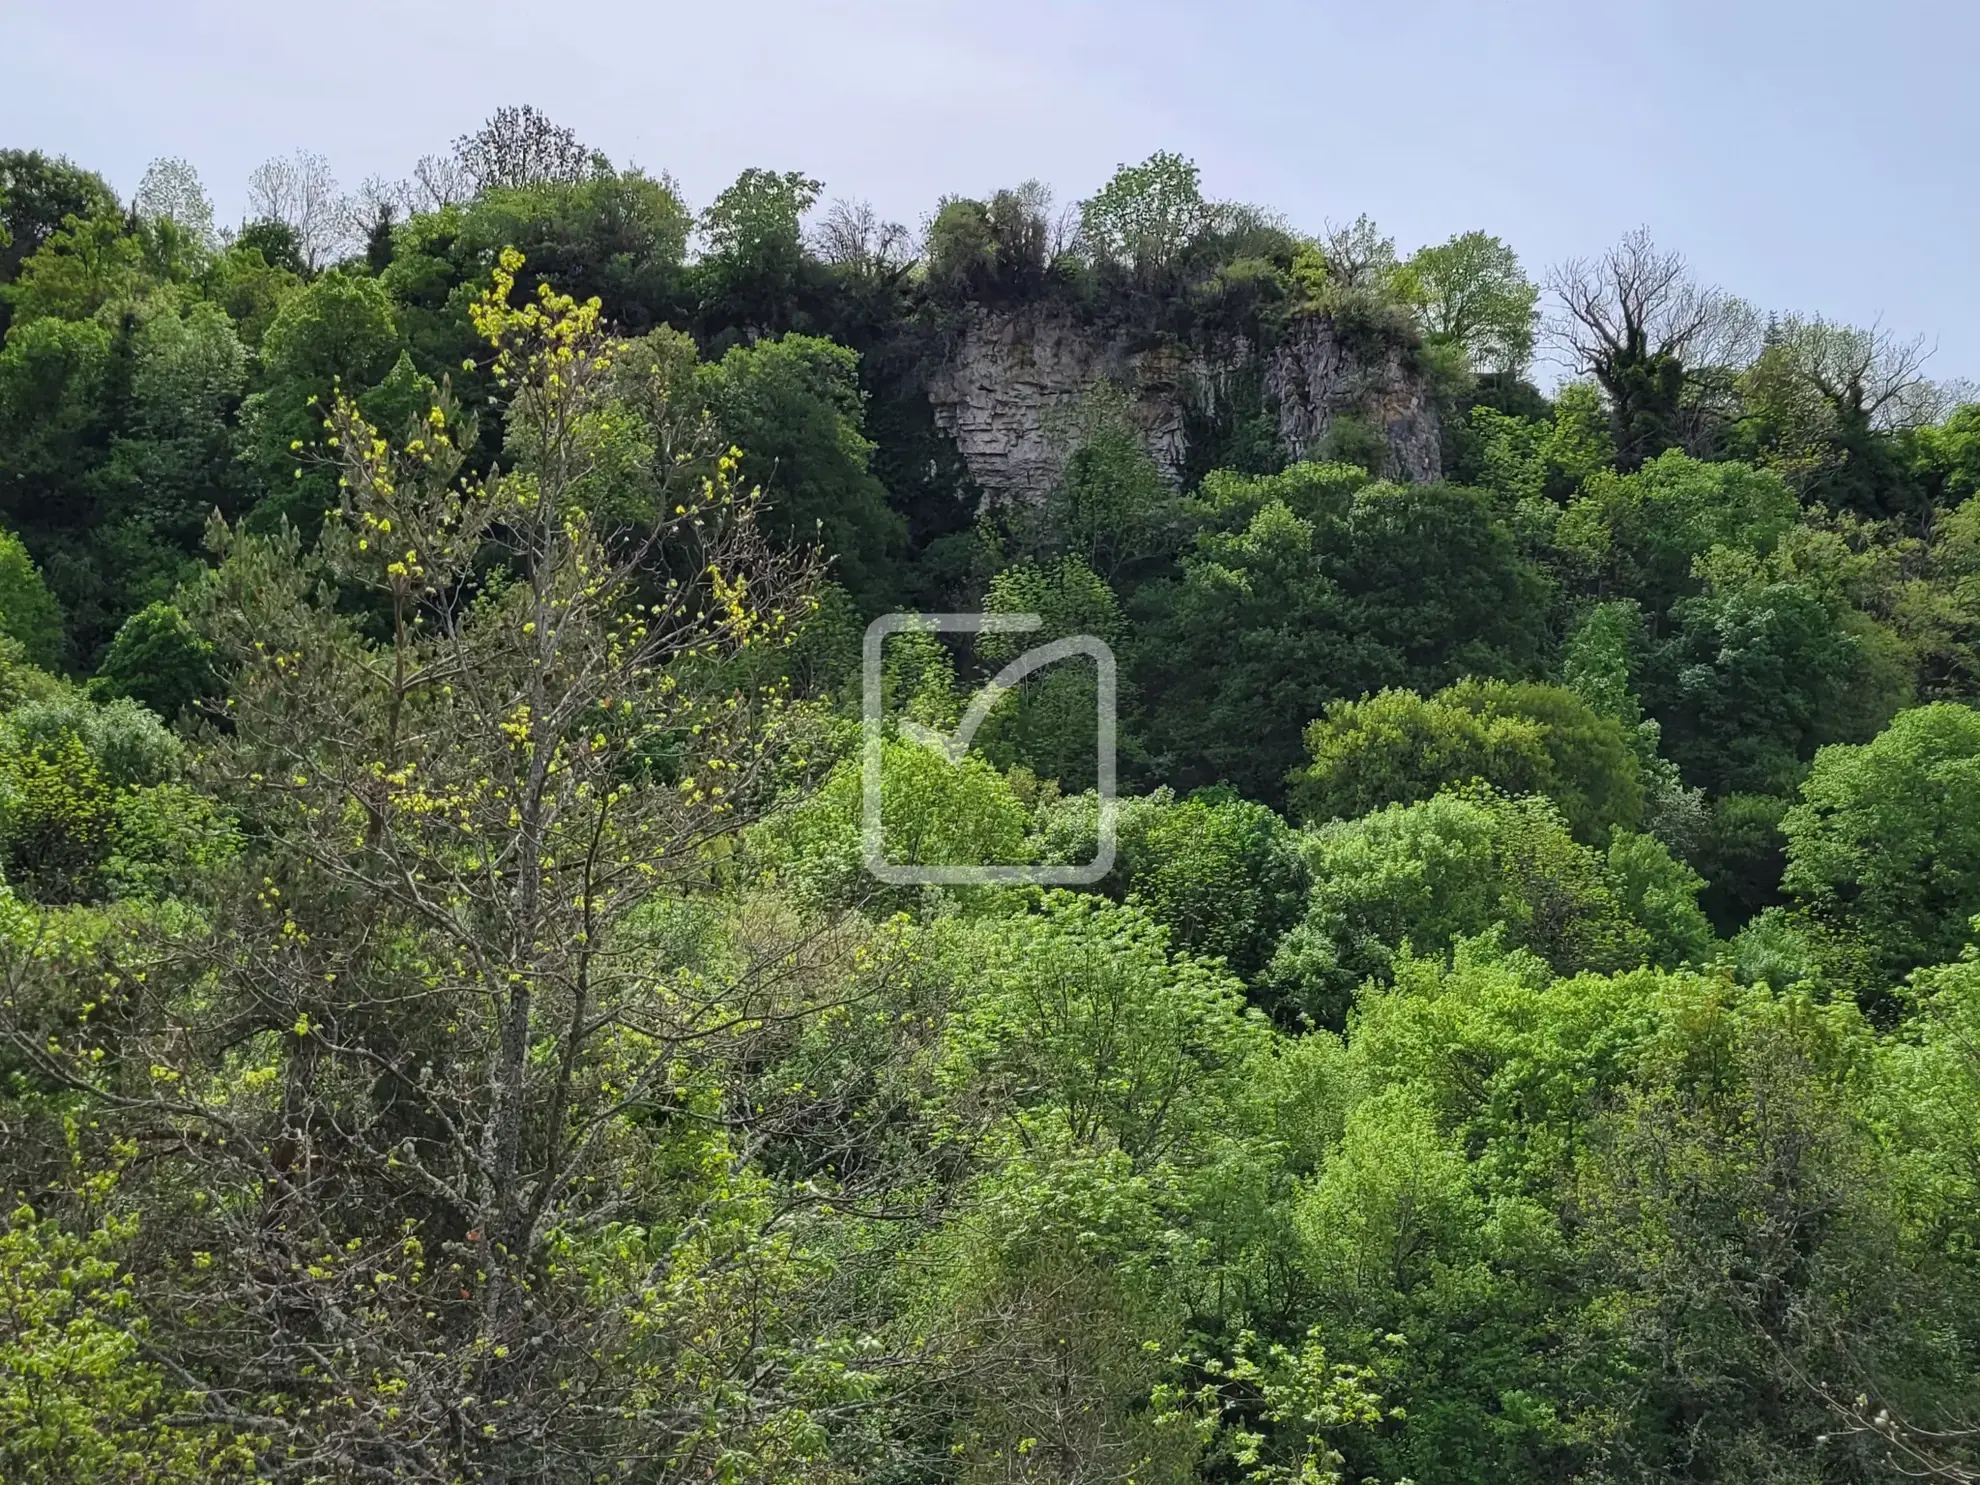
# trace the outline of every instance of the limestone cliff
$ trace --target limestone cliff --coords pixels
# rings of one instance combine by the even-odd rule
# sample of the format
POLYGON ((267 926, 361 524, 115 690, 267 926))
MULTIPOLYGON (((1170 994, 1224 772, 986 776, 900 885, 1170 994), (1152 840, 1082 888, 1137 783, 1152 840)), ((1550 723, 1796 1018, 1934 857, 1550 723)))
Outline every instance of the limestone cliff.
POLYGON ((1298 320, 1262 358, 1243 344, 1209 356, 1166 343, 1147 350, 1082 323, 1060 308, 1042 307, 1014 312, 976 310, 928 381, 928 393, 938 427, 952 436, 973 477, 991 500, 1022 502, 1039 498, 1053 487, 1070 453, 1076 413, 1098 384, 1114 388, 1159 469, 1179 482, 1188 452, 1189 412, 1211 412, 1219 389, 1237 380, 1248 358, 1259 371, 1288 459, 1323 455, 1339 418, 1353 416, 1387 443, 1380 474, 1397 480, 1430 481, 1440 477, 1440 436, 1436 407, 1400 347, 1380 343, 1372 352, 1347 342, 1324 315, 1298 320))

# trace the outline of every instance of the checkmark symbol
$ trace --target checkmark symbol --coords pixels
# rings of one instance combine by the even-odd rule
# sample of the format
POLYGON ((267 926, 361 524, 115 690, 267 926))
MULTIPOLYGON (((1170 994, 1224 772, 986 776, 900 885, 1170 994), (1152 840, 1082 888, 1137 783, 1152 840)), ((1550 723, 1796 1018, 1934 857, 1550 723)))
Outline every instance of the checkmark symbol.
POLYGON ((979 728, 998 702, 1034 671, 1076 655, 1093 655, 1095 642, 1090 636, 1074 636, 1031 649, 1008 664, 977 692, 953 734, 904 718, 897 724, 900 735, 935 752, 953 764, 961 762, 979 728))
POLYGON ((882 816, 887 727, 883 647, 887 635, 904 632, 973 634, 1031 632, 1043 626, 1037 613, 894 613, 877 616, 866 628, 861 653, 862 712, 860 849, 862 866, 876 879, 890 885, 970 886, 999 883, 1082 887, 1104 879, 1116 860, 1115 744, 1116 740, 1116 663, 1111 649, 1097 636, 1078 635, 1039 646, 1007 665, 978 692, 952 732, 905 719, 895 722, 896 735, 955 764, 965 757, 980 727, 997 703, 1034 671, 1067 658, 1084 655, 1095 663, 1097 848, 1093 859, 1084 863, 1028 862, 1020 864, 899 862, 888 859, 882 816))

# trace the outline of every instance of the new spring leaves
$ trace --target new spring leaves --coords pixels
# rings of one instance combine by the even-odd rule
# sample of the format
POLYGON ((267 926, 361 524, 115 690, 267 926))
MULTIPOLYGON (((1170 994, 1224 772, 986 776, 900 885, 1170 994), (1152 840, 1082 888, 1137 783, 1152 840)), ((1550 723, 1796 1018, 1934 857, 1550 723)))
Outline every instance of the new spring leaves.
POLYGON ((887 860, 882 831, 882 781, 884 756, 883 651, 887 636, 904 631, 977 634, 1036 631, 1044 622, 1038 613, 891 613, 874 620, 865 631, 862 650, 863 732, 862 777, 862 861, 866 870, 882 882, 895 885, 973 885, 995 883, 1090 886, 1111 871, 1116 855, 1116 664, 1110 646, 1091 634, 1067 637, 1030 649, 1008 664, 975 695, 952 735, 904 718, 899 724, 899 735, 932 750, 952 763, 961 762, 978 730, 999 700, 1033 672, 1061 661, 1088 656, 1096 667, 1096 746, 1098 813, 1097 850, 1091 862, 1047 865, 898 863, 887 860))

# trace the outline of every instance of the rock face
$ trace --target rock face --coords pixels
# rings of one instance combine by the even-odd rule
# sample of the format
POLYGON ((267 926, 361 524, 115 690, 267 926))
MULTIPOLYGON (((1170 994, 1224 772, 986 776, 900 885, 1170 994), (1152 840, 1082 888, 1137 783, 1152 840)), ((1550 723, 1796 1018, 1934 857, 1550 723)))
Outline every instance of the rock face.
MULTIPOLYGON (((1214 359, 1171 346, 1135 350, 1051 307, 1010 312, 977 311, 945 362, 931 375, 928 391, 937 426, 952 436, 974 479, 992 501, 1024 503, 1042 498, 1057 481, 1077 440, 1078 416, 1097 388, 1111 388, 1163 474, 1179 484, 1187 455, 1186 411, 1211 399, 1242 368, 1245 346, 1214 359)), ((1300 321, 1265 360, 1263 379, 1267 397, 1277 410, 1281 442, 1289 459, 1320 456, 1338 419, 1349 414, 1386 437, 1383 477, 1426 482, 1440 478, 1439 422, 1434 404, 1397 347, 1385 347, 1372 359, 1345 343, 1324 316, 1300 321)))
POLYGON ((1290 459, 1320 456, 1339 417, 1355 416, 1386 441, 1386 455, 1379 475, 1404 482, 1433 482, 1441 478, 1441 430, 1437 410, 1419 378, 1409 370, 1401 347, 1386 344, 1370 356, 1347 345, 1324 316, 1301 320, 1276 349, 1266 370, 1266 395, 1277 406, 1280 441, 1290 459))
POLYGON ((1119 340, 1101 336, 1060 311, 1038 310, 1012 313, 977 312, 951 356, 930 379, 929 394, 937 426, 953 436, 972 476, 991 499, 1020 502, 1042 498, 1057 481, 1075 444, 1078 413, 1098 385, 1125 396, 1127 414, 1165 476, 1180 479, 1185 447, 1179 355, 1129 351, 1119 340))

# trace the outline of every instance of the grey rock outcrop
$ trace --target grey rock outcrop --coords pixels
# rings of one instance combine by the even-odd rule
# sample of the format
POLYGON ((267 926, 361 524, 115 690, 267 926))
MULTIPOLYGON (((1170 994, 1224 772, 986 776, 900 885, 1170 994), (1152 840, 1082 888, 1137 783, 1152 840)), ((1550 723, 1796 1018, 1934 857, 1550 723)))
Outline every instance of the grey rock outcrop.
POLYGON ((1041 498, 1057 483, 1076 441, 1075 427, 1081 410, 1097 386, 1109 386, 1124 398, 1125 411, 1160 469, 1172 480, 1180 478, 1185 446, 1179 355, 1162 351, 1130 351, 1120 339, 1102 336, 1059 310, 1036 310, 1011 313, 977 312, 950 355, 930 379, 929 394, 937 426, 953 437, 974 479, 992 499, 1019 502, 1041 498))
MULTIPOLYGON (((1043 307, 1011 312, 977 311, 929 381, 928 392, 937 426, 952 437, 974 480, 992 501, 1024 503, 1042 498, 1058 480, 1075 445, 1080 414, 1097 387, 1110 388, 1159 469, 1178 484, 1185 467, 1187 410, 1209 411, 1252 353, 1242 344, 1211 357, 1168 344, 1145 350, 1083 324, 1060 309, 1043 307)), ((1340 418, 1350 414, 1385 436, 1382 476, 1424 482, 1441 477, 1439 423, 1434 403, 1398 346, 1383 346, 1372 357, 1344 341, 1324 316, 1299 321, 1269 355, 1262 369, 1266 397, 1277 409, 1280 438, 1289 459, 1319 456, 1340 418)))
POLYGON ((1382 436, 1387 453, 1378 475, 1403 482, 1432 482, 1441 478, 1441 429, 1436 407, 1420 379, 1408 365, 1401 347, 1387 343, 1365 351, 1343 340, 1330 320, 1318 316, 1299 321, 1275 350, 1266 370, 1266 394, 1277 409, 1281 445, 1291 459, 1321 456, 1338 419, 1351 415, 1382 436))

